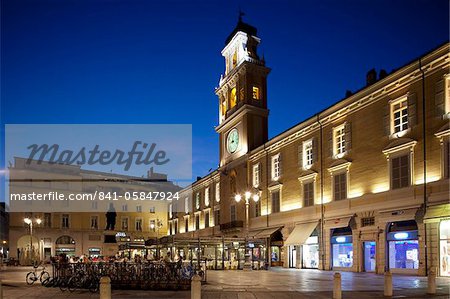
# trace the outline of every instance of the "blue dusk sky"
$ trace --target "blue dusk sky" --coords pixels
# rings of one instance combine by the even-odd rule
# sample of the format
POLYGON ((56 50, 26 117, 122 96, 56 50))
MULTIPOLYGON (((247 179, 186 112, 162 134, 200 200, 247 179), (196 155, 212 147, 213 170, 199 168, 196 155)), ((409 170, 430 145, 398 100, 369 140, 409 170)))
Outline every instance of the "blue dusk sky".
MULTIPOLYGON (((205 175, 218 165, 218 137, 214 129, 218 122, 218 102, 214 90, 225 67, 221 53, 226 38, 236 25, 239 7, 245 12, 244 21, 256 27, 262 41, 259 50, 272 70, 268 78, 269 138, 274 136, 343 98, 347 89, 354 91, 364 86, 366 72, 371 68, 391 70, 399 67, 447 41, 449 37, 449 9, 447 0, 391 0, 371 1, 367 0, 273 1, 224 1, 50 0, 3 0, 1 10, 1 96, 2 158, 4 154, 4 125, 10 124, 192 124, 193 178, 205 175)), ((0 167, 4 169, 7 162, 3 161, 0 167)))

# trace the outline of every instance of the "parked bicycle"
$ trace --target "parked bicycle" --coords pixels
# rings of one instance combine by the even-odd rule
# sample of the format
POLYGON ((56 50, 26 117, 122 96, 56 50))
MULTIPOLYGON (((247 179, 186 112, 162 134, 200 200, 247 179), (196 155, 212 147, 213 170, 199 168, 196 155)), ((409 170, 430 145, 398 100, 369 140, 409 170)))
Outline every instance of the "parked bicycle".
POLYGON ((39 265, 37 264, 35 265, 33 265, 33 271, 30 271, 26 276, 26 283, 29 285, 31 285, 38 280, 40 280, 41 284, 43 285, 49 280, 50 276, 49 271, 48 273, 45 269, 45 267, 42 263, 42 268, 40 272, 41 273, 38 273, 38 269, 39 265))

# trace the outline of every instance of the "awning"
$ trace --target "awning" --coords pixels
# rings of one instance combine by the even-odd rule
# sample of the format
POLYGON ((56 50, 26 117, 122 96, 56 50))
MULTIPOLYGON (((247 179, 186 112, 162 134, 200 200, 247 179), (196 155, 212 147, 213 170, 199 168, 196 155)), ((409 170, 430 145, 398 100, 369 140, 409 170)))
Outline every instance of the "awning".
POLYGON ((287 245, 301 245, 305 243, 312 233, 317 226, 318 225, 318 221, 314 222, 296 225, 293 230, 284 244, 287 245))
POLYGON ((424 222, 429 223, 434 222, 438 222, 443 218, 450 218, 450 204, 441 204, 443 205, 432 206, 427 208, 427 211, 424 217, 424 222))
POLYGON ((250 231, 248 236, 252 238, 258 239, 268 238, 274 233, 280 229, 282 228, 280 227, 275 227, 271 228, 267 228, 259 230, 250 231))
POLYGON ((349 226, 350 220, 351 220, 353 216, 349 216, 345 217, 337 218, 325 220, 324 225, 325 227, 332 228, 341 228, 349 226))

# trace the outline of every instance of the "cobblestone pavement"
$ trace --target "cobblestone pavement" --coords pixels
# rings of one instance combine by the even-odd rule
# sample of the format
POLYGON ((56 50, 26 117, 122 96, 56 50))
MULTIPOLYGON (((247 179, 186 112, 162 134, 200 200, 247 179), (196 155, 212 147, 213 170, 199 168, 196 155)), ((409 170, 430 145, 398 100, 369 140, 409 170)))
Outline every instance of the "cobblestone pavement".
MULTIPOLYGON (((312 298, 319 299, 332 297, 333 279, 334 272, 330 271, 283 269, 273 269, 269 271, 207 271, 207 277, 208 283, 202 286, 202 299, 265 299, 312 298)), ((37 285, 28 287, 25 283, 25 275, 29 270, 29 268, 16 267, 9 268, 5 271, 0 272, 0 278, 3 282, 4 299, 21 298, 99 298, 99 294, 92 294, 82 291, 72 293, 68 292, 62 292, 57 288, 45 288, 37 285)), ((384 276, 370 273, 361 273, 341 272, 342 276, 343 299, 383 298, 384 276)), ((437 296, 426 296, 427 277, 393 275, 394 289, 394 298, 449 298, 450 278, 437 278, 437 296)), ((190 292, 184 291, 145 291, 113 290, 113 298, 190 298, 190 292)))

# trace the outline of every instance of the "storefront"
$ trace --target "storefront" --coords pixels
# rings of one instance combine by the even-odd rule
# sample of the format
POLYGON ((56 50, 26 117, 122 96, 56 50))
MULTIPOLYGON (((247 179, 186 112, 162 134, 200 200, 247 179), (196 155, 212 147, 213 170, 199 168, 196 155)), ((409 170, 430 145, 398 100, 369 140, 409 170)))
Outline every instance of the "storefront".
POLYGON ((389 268, 392 272, 416 274, 419 267, 419 249, 418 230, 416 222, 412 220, 405 221, 393 222, 388 225, 387 233, 388 251, 388 262, 389 268))
POLYGON ((93 247, 88 249, 90 259, 91 258, 98 258, 101 254, 101 249, 99 248, 93 248, 93 247))
POLYGON ((440 243, 440 253, 439 251, 440 258, 439 262, 440 266, 440 275, 443 276, 450 276, 450 219, 446 219, 448 220, 443 220, 441 221, 439 227, 440 243))
POLYGON ((333 229, 332 233, 331 242, 331 247, 332 265, 333 269, 344 268, 351 268, 353 265, 353 253, 354 251, 353 246, 353 242, 352 231, 350 227, 345 227, 343 228, 339 228, 333 229))
POLYGON ((289 262, 289 267, 297 267, 297 257, 301 258, 300 259, 302 269, 303 268, 318 268, 319 262, 319 241, 317 228, 318 226, 318 220, 313 222, 307 223, 297 224, 289 235, 285 243, 289 249, 289 254, 288 258, 289 262), (300 249, 300 253, 296 253, 298 249, 300 249))
POLYGON ((165 256, 165 252, 170 252, 174 260, 181 259, 184 263, 197 264, 212 270, 219 270, 223 269, 230 270, 240 270, 244 268, 246 250, 251 255, 253 269, 263 269, 265 264, 266 254, 265 240, 257 239, 252 239, 246 242, 245 238, 204 238, 196 239, 165 237, 160 240, 161 252, 161 256, 165 256))
POLYGON ((311 236, 306 240, 304 245, 302 245, 302 268, 313 269, 317 269, 319 264, 319 240, 317 235, 313 236, 311 236))
POLYGON ((63 235, 65 236, 61 236, 56 240, 55 245, 55 251, 56 255, 64 254, 68 256, 75 256, 75 240, 71 237, 67 235, 63 235))

